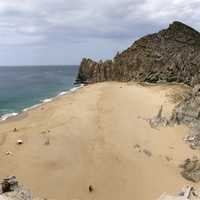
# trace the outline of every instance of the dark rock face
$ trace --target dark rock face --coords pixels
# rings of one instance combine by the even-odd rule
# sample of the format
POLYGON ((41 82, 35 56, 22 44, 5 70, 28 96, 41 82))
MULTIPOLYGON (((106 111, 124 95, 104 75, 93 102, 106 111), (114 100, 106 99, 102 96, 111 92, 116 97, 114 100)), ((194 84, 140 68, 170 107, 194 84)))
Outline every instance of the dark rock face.
POLYGON ((197 182, 199 182, 200 180, 200 161, 198 159, 194 158, 195 159, 189 159, 185 160, 185 162, 180 167, 182 168, 181 175, 186 179, 190 181, 197 182))
POLYGON ((190 128, 190 133, 185 139, 186 142, 189 143, 190 147, 193 149, 200 149, 200 84, 198 84, 189 92, 188 92, 184 99, 177 105, 175 107, 172 114, 171 122, 173 122, 177 124, 185 124, 189 126, 190 128))
POLYGON ((200 33, 188 26, 180 22, 173 22, 168 28, 157 33, 145 36, 138 40, 126 50, 121 53, 116 55, 113 60, 96 62, 89 59, 84 58, 81 63, 79 73, 77 78, 77 82, 86 83, 92 83, 111 80, 118 81, 132 81, 130 80, 151 82, 153 83, 161 81, 166 82, 181 82, 190 85, 194 85, 200 82, 200 33))
POLYGON ((0 182, 0 199, 3 200, 46 200, 48 199, 39 198, 35 198, 33 199, 30 191, 26 189, 21 185, 17 181, 15 176, 11 176, 4 179, 0 182))

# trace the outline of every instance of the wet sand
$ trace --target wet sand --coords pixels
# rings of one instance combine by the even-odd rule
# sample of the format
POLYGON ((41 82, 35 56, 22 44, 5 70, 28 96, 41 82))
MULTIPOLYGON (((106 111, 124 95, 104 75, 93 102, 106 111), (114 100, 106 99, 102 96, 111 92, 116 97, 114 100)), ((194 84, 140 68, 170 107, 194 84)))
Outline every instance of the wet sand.
POLYGON ((29 111, 23 115, 0 124, 0 178, 10 175, 15 175, 26 187, 30 188, 35 196, 45 197, 49 199, 64 200, 122 200, 126 199, 151 200, 157 199, 163 192, 176 193, 185 185, 192 184, 181 177, 179 165, 183 160, 194 155, 198 155, 198 151, 193 150, 182 140, 189 130, 185 127, 181 126, 153 129, 144 119, 154 117, 162 104, 164 108, 164 114, 169 114, 174 105, 171 96, 184 91, 183 87, 178 85, 142 86, 135 83, 123 83, 107 82, 86 86, 75 92, 58 98, 35 109, 29 111), (93 185, 95 191, 89 192, 88 185, 93 185), (24 140, 22 145, 15 144, 18 139, 24 140), (12 155, 5 155, 9 151, 12 155), (18 130, 13 132, 14 127, 18 130))

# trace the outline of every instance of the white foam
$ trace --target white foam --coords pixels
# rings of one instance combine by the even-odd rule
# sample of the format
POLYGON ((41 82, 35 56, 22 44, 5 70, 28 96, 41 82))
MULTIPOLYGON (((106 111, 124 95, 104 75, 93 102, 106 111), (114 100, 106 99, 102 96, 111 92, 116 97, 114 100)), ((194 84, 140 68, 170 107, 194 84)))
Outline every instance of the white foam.
POLYGON ((80 86, 75 87, 71 89, 70 88, 70 92, 74 92, 79 89, 83 87, 84 85, 85 84, 81 84, 80 86))
POLYGON ((62 91, 64 92, 60 92, 57 96, 62 96, 70 92, 66 91, 62 91))
MULTIPOLYGON (((60 92, 58 95, 53 98, 44 99, 42 102, 43 103, 36 104, 27 108, 23 109, 23 112, 27 112, 28 111, 36 108, 44 104, 52 101, 58 97, 61 96, 68 94, 72 92, 74 92, 83 87, 84 85, 85 84, 81 84, 80 86, 72 88, 69 90, 60 92)), ((12 112, 14 113, 9 113, 1 116, 0 119, 0 120, 4 121, 11 117, 17 116, 20 113, 16 113, 12 112)))
POLYGON ((4 121, 9 118, 12 117, 17 116, 19 114, 17 113, 10 113, 2 115, 0 119, 3 121, 4 121))
POLYGON ((45 99, 41 102, 46 103, 50 102, 54 99, 50 98, 47 98, 49 99, 45 99))
POLYGON ((24 112, 31 110, 40 106, 41 105, 43 104, 36 104, 32 106, 27 108, 23 109, 23 113, 24 112))

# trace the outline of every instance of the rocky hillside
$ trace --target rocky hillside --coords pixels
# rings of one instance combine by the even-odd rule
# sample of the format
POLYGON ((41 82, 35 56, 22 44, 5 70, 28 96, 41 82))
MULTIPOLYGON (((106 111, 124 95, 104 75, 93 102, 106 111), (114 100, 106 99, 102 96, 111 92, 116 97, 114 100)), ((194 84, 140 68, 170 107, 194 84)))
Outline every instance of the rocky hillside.
POLYGON ((152 82, 154 83, 159 81, 176 82, 181 82, 190 85, 194 85, 200 82, 200 33, 188 26, 180 22, 173 22, 168 28, 160 31, 160 32, 148 35, 138 40, 126 50, 121 53, 118 53, 112 60, 96 62, 85 58, 82 60, 77 79, 77 83, 92 83, 111 80, 118 81, 131 81, 131 80, 152 82))

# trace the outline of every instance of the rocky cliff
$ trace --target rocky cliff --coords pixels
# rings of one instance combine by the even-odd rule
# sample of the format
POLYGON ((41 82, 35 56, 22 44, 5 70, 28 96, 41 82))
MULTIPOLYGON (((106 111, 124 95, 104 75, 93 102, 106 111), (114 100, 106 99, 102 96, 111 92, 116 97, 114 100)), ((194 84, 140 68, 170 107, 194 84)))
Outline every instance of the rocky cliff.
POLYGON ((194 85, 200 82, 200 33, 188 26, 180 22, 173 22, 168 28, 160 31, 160 32, 148 35, 136 41, 126 50, 121 53, 118 53, 112 60, 96 62, 90 59, 84 58, 81 63, 77 79, 77 82, 82 83, 92 83, 111 80, 118 81, 132 81, 130 80, 151 82, 155 83, 161 81, 166 82, 181 82, 190 85, 194 85))

